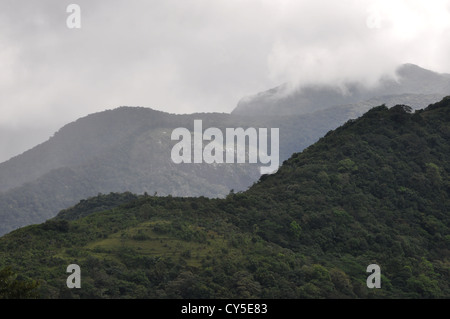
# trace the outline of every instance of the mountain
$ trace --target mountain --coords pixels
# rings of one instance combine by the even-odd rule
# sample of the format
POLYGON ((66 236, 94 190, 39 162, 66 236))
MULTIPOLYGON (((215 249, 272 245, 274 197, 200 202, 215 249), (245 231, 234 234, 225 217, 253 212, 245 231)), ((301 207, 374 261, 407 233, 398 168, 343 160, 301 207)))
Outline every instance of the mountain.
POLYGON ((440 74, 412 64, 404 64, 397 68, 395 75, 396 78, 382 77, 375 87, 367 87, 360 83, 348 82, 341 85, 308 85, 295 90, 289 89, 287 84, 242 99, 232 113, 237 115, 242 114, 248 115, 262 113, 269 115, 283 114, 288 115, 306 114, 338 106, 345 106, 362 107, 359 116, 367 110, 366 105, 370 104, 371 106, 383 104, 390 106, 401 104, 407 104, 415 109, 428 105, 450 94, 450 74, 440 74), (374 99, 379 103, 373 105, 374 99))
POLYGON ((229 165, 223 164, 213 165, 203 164, 197 165, 173 163, 171 159, 171 149, 177 141, 171 141, 171 132, 178 127, 186 127, 192 130, 194 119, 202 119, 205 125, 221 128, 235 125, 237 121, 228 114, 206 114, 176 115, 138 107, 122 107, 87 116, 65 126, 47 141, 20 155, 0 165, 0 235, 23 225, 42 222, 54 216, 62 209, 76 203, 81 199, 101 193, 130 191, 141 194, 147 192, 152 194, 180 196, 225 196, 231 189, 242 190, 251 185, 260 175, 258 166, 249 164, 229 165))
POLYGON ((297 116, 239 116, 227 114, 211 113, 176 115, 141 107, 122 107, 89 115, 63 127, 48 140, 0 165, 0 235, 29 224, 40 223, 55 216, 60 210, 75 204, 81 199, 104 193, 128 191, 139 194, 145 193, 162 195, 185 196, 225 197, 231 190, 240 191, 247 189, 260 177, 259 164, 221 164, 217 165, 203 164, 176 164, 171 161, 171 149, 176 142, 170 139, 172 131, 178 127, 185 127, 192 131, 194 119, 202 119, 204 128, 213 127, 219 128, 224 132, 227 127, 280 128, 279 162, 286 160, 296 151, 301 150, 313 143, 331 129, 356 116, 354 112, 347 110, 336 112, 330 110, 297 116))
POLYGON ((260 177, 259 164, 174 164, 171 159, 171 150, 177 141, 171 141, 171 132, 178 127, 185 127, 192 131, 194 120, 201 119, 205 128, 216 127, 225 132, 227 127, 280 128, 280 163, 286 159, 296 150, 303 149, 315 141, 337 123, 347 120, 348 114, 342 113, 336 116, 310 115, 299 117, 251 117, 214 113, 176 115, 141 107, 121 107, 89 115, 63 127, 47 141, 20 155, 0 164, 0 235, 29 224, 40 223, 54 216, 62 209, 75 204, 81 199, 104 193, 128 191, 139 194, 149 193, 158 195, 224 197, 232 190, 237 191, 245 190, 260 177))
POLYGON ((0 163, 7 161, 7 160, 32 148, 48 138, 54 131, 47 125, 41 125, 45 127, 27 127, 25 130, 24 127, 7 127, 3 125, 0 125, 0 163))
POLYGON ((29 224, 40 223, 55 216, 60 210, 75 204, 82 199, 104 193, 129 191, 138 194, 151 194, 181 196, 225 197, 231 190, 244 191, 260 177, 258 164, 225 165, 209 165, 175 164, 170 160, 171 149, 176 143, 170 139, 171 132, 178 127, 192 128, 195 119, 202 119, 204 128, 217 127, 223 131, 227 128, 279 128, 280 135, 279 162, 286 160, 293 154, 316 142, 320 137, 351 119, 357 118, 374 106, 384 104, 388 105, 405 104, 420 109, 441 98, 442 94, 430 92, 444 91, 448 88, 449 76, 428 71, 413 65, 405 65, 398 69, 399 83, 385 78, 383 86, 369 91, 355 83, 350 89, 352 93, 344 96, 334 88, 311 88, 300 94, 295 94, 268 106, 263 102, 257 112, 239 112, 242 104, 231 114, 209 113, 182 115, 171 114, 141 107, 124 107, 88 115, 64 126, 47 141, 5 162, 0 164, 0 235, 29 224), (284 111, 300 97, 309 101, 300 112, 293 114, 284 111), (397 94, 407 89, 417 93, 397 94), (367 100, 354 102, 363 97, 367 100), (397 92, 393 95, 381 95, 397 92), (277 109, 273 113, 270 108, 277 109))
POLYGON ((371 109, 360 118, 348 121, 299 153, 293 154, 275 174, 264 175, 247 192, 231 192, 226 198, 159 197, 147 195, 119 194, 100 195, 83 201, 42 224, 23 227, 0 238, 0 269, 9 266, 20 274, 22 279, 40 280, 39 294, 43 298, 450 298, 450 163, 450 97, 421 110, 413 112, 410 106, 400 105, 389 108, 383 105, 371 109), (66 289, 66 266, 74 263, 81 267, 82 289, 66 289), (381 270, 381 289, 371 289, 366 286, 367 266, 377 264, 381 270))

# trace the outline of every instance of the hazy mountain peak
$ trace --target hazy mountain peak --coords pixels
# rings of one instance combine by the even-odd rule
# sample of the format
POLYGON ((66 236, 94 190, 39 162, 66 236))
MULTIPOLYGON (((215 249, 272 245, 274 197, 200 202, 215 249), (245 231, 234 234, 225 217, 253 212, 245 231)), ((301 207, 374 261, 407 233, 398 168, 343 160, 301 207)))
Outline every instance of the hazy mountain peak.
POLYGON ((381 104, 395 100, 395 104, 410 104, 415 108, 422 108, 450 94, 450 75, 431 71, 414 64, 408 63, 399 66, 396 71, 396 77, 382 77, 374 87, 367 87, 363 83, 353 82, 347 82, 343 84, 309 85, 292 90, 287 90, 285 84, 240 100, 237 106, 232 113, 242 115, 260 114, 273 115, 292 115, 305 114, 338 106, 349 105, 355 106, 366 105, 367 101, 376 99, 381 104))
POLYGON ((415 64, 410 63, 406 63, 399 66, 396 71, 397 74, 404 77, 411 77, 425 75, 438 75, 439 73, 423 68, 415 64))

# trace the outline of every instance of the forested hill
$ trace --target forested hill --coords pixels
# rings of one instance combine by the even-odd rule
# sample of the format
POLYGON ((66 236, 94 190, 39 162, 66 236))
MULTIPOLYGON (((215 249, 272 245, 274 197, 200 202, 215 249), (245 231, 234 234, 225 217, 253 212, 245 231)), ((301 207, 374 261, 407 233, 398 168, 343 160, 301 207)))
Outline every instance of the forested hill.
POLYGON ((324 111, 298 116, 239 116, 217 113, 202 113, 181 115, 165 113, 142 107, 121 107, 89 115, 65 126, 47 141, 20 155, 0 165, 0 235, 23 226, 42 222, 55 216, 60 210, 73 205, 82 199, 104 193, 129 191, 137 194, 156 193, 161 196, 192 196, 225 197, 231 189, 238 191, 247 189, 260 177, 259 164, 246 164, 234 165, 224 164, 212 165, 204 163, 198 165, 184 164, 175 164, 171 159, 171 149, 176 142, 171 140, 171 133, 175 128, 185 127, 191 130, 195 119, 203 120, 203 128, 216 127, 223 131, 227 128, 280 128, 280 161, 287 159, 295 152, 302 150, 316 141, 328 131, 340 125, 350 118, 354 118, 359 111, 351 108, 324 111))
POLYGON ((300 298, 450 298, 450 182, 449 178, 450 134, 450 97, 421 111, 412 112, 408 106, 375 107, 361 117, 330 132, 316 143, 285 161, 276 174, 264 176, 246 192, 231 193, 224 199, 136 196, 128 193, 104 195, 85 200, 43 224, 24 227, 0 238, 0 268, 10 266, 24 277, 40 280, 39 296, 48 298, 300 298), (66 266, 77 263, 82 269, 82 289, 66 288, 66 266), (381 270, 381 289, 370 289, 366 286, 367 268, 371 264, 378 264, 381 270))
POLYGON ((46 141, 0 165, 0 235, 23 226, 42 222, 53 217, 62 209, 75 204, 81 199, 104 193, 129 191, 136 194, 155 193, 161 196, 191 196, 224 197, 232 189, 239 191, 245 190, 260 177, 258 165, 251 164, 233 165, 222 164, 216 165, 178 165, 170 160, 171 149, 175 143, 171 138, 171 132, 178 127, 192 128, 194 119, 202 119, 205 129, 209 127, 224 128, 280 128, 280 162, 315 142, 327 132, 343 124, 349 119, 357 118, 373 106, 385 104, 389 107, 398 104, 406 104, 416 109, 421 109, 450 93, 450 75, 435 73, 407 63, 398 69, 398 80, 382 79, 376 88, 368 89, 361 83, 348 84, 345 95, 336 82, 332 87, 313 86, 288 95, 280 88, 262 93, 249 100, 244 98, 232 114, 215 113, 171 114, 142 107, 122 107, 88 115, 64 126, 46 141))

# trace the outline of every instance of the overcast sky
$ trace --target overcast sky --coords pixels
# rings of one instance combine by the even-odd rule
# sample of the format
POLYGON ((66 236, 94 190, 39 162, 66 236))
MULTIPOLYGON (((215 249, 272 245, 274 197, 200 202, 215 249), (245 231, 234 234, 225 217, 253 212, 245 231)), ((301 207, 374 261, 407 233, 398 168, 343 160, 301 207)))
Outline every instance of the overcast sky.
POLYGON ((335 82, 349 79, 372 82, 382 74, 392 73, 397 65, 408 62, 439 72, 450 73, 450 0, 313 0, 115 0, 0 0, 0 161, 9 158, 23 142, 34 143, 44 140, 63 125, 88 114, 121 106, 144 106, 174 113, 213 112, 231 112, 241 98, 287 82, 299 85, 311 82, 335 82), (81 29, 68 29, 66 7, 73 2, 81 6, 81 29))

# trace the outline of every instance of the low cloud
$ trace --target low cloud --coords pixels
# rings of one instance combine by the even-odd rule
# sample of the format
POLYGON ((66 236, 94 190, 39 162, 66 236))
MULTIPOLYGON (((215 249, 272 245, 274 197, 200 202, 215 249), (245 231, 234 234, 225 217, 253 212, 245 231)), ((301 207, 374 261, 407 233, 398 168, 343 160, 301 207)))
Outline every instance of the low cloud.
POLYGON ((424 1, 395 1, 351 1, 327 2, 327 13, 323 13, 323 1, 317 1, 317 6, 305 8, 299 5, 291 11, 290 15, 300 15, 303 11, 306 19, 298 23, 297 28, 308 31, 308 36, 297 37, 295 33, 276 41, 269 56, 269 68, 271 77, 280 82, 288 82, 295 87, 310 83, 333 84, 349 81, 356 81, 371 85, 375 84, 381 76, 393 76, 397 66, 403 63, 412 63, 441 72, 450 72, 448 36, 450 29, 449 1, 437 1, 432 3, 424 1))
POLYGON ((73 31, 66 27, 66 8, 69 3, 51 0, 33 1, 24 6, 20 1, 2 0, 0 9, 0 127, 17 131, 31 127, 47 128, 48 136, 66 123, 91 113, 124 105, 133 106, 145 106, 174 113, 211 112, 231 112, 240 98, 288 82, 295 86, 311 83, 332 83, 349 80, 362 81, 371 85, 381 74, 392 74, 398 64, 409 62, 441 72, 450 72, 449 47, 450 24, 449 1, 324 0, 314 1, 284 0, 213 0, 122 1, 76 0, 82 11, 82 29, 73 31))

